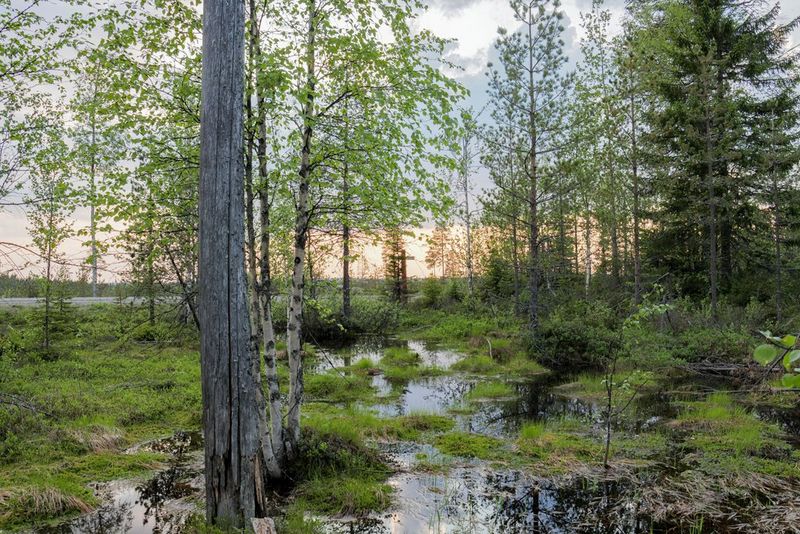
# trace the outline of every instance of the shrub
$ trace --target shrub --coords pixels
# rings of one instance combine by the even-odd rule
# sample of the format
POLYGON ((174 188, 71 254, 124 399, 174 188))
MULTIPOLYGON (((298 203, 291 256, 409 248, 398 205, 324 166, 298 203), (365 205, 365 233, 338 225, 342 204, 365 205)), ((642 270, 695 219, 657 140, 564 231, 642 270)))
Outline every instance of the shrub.
POLYGON ((442 292, 442 285, 438 279, 432 278, 426 278, 423 283, 421 290, 422 294, 421 305, 426 308, 435 307, 439 305, 442 292))
POLYGON ((347 326, 351 331, 359 333, 385 334, 397 327, 399 320, 400 309, 397 303, 383 299, 360 297, 351 300, 351 316, 347 326))
POLYGON ((748 361, 753 341, 750 335, 731 329, 717 329, 699 327, 688 329, 680 333, 675 340, 675 345, 672 352, 674 357, 689 362, 693 362, 706 360, 716 362, 735 362, 748 361))
POLYGON ((539 362, 550 368, 557 369, 599 367, 619 349, 620 343, 619 326, 611 310, 607 305, 597 302, 577 301, 557 307, 543 322, 540 330, 543 343, 543 349, 538 358, 539 362))

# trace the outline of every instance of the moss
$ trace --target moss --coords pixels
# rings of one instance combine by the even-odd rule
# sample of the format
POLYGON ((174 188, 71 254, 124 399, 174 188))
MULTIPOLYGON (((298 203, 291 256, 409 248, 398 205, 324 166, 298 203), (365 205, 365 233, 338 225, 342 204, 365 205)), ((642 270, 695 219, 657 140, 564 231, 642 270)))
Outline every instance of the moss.
POLYGON ((729 392, 713 393, 701 401, 685 403, 684 410, 672 426, 684 435, 683 447, 686 451, 684 461, 710 474, 741 473, 752 472, 773 475, 797 477, 800 473, 800 466, 796 460, 792 461, 793 448, 782 439, 782 435, 777 426, 759 419, 745 408, 735 403, 729 392))
POLYGON ((588 374, 584 373, 579 375, 571 382, 558 386, 556 389, 562 392, 585 398, 594 398, 606 395, 605 382, 605 375, 593 373, 588 374))
POLYGON ((501 382, 482 382, 477 384, 467 393, 466 397, 472 400, 505 398, 512 397, 516 394, 515 390, 508 384, 501 382))
POLYGON ((410 439, 422 432, 445 432, 451 430, 454 425, 453 419, 445 416, 420 413, 414 413, 395 419, 395 420, 403 431, 396 436, 399 438, 410 439))
POLYGON ((296 482, 295 493, 311 511, 328 514, 361 514, 385 509, 390 501, 391 489, 385 482, 391 471, 375 451, 364 446, 362 442, 343 435, 336 430, 321 432, 306 428, 298 456, 286 476, 296 482))
POLYGON ((460 432, 453 432, 437 436, 434 441, 435 446, 442 452, 449 455, 471 458, 486 459, 494 459, 499 457, 503 444, 501 440, 483 435, 460 432))

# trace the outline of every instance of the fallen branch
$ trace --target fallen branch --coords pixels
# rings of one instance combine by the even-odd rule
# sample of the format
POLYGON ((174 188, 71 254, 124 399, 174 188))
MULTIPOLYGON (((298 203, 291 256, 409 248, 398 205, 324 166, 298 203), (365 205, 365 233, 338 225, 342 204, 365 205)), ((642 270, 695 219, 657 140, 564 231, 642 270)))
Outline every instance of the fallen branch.
POLYGON ((35 413, 44 415, 51 418, 56 418, 53 414, 40 408, 28 401, 16 395, 4 393, 0 393, 0 404, 10 405, 21 409, 25 409, 35 413))

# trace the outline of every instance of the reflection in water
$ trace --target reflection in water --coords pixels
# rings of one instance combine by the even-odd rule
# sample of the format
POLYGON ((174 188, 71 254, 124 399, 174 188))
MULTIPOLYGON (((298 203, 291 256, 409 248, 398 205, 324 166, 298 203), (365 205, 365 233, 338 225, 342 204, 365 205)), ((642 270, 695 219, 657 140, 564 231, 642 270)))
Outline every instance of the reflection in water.
POLYGON ((800 447, 800 403, 790 407, 786 407, 765 405, 757 405, 753 407, 758 417, 764 420, 776 423, 789 437, 789 441, 796 446, 800 447))
POLYGON ((314 362, 313 371, 320 373, 333 369, 354 365, 363 360, 369 360, 378 364, 384 353, 384 349, 388 347, 402 347, 419 354, 422 366, 434 366, 445 370, 464 356, 460 353, 440 347, 433 343, 417 340, 402 340, 395 338, 390 338, 370 336, 362 336, 351 345, 344 348, 333 349, 325 348, 320 349, 320 357, 314 362))
POLYGON ((329 532, 378 533, 410 534, 415 533, 567 533, 580 532, 613 534, 649 532, 649 524, 636 518, 636 503, 623 497, 628 489, 617 482, 590 483, 581 479, 559 487, 552 482, 532 479, 517 471, 495 471, 481 467, 462 467, 452 469, 447 475, 435 474, 403 473, 389 480, 395 491, 397 506, 386 515, 361 520, 332 522, 328 527, 329 532))
POLYGON ((180 532, 188 516, 197 509, 195 505, 183 499, 199 492, 202 487, 201 468, 202 462, 199 454, 192 454, 202 447, 200 433, 177 432, 174 436, 135 447, 131 451, 147 450, 172 453, 173 458, 169 467, 142 483, 128 480, 115 481, 105 486, 102 491, 105 504, 93 512, 54 527, 39 527, 34 531, 38 534, 115 534, 119 533, 142 534, 168 534, 180 532))
MULTIPOLYGON (((393 417, 418 412, 436 414, 454 413, 454 418, 460 430, 505 438, 516 436, 523 424, 530 421, 544 421, 564 418, 579 419, 590 425, 601 426, 604 407, 598 402, 571 397, 553 391, 553 387, 568 381, 568 377, 551 374, 542 374, 523 381, 510 382, 516 393, 510 398, 480 401, 465 405, 464 397, 478 383, 477 379, 457 375, 422 378, 393 385, 380 376, 373 377, 373 384, 381 395, 386 396, 398 387, 401 392, 395 401, 371 406, 380 416, 393 417)), ((665 418, 674 417, 676 412, 665 395, 652 394, 639 397, 630 409, 618 419, 617 426, 628 430, 639 431, 657 424, 665 418)))

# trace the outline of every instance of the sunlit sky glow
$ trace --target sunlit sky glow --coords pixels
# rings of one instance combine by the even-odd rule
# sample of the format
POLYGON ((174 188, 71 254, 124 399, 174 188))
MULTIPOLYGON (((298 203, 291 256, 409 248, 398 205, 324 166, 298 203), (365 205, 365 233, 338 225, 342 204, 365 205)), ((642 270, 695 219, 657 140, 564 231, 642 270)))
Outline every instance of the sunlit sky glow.
MULTIPOLYGON (((486 105, 486 66, 493 56, 493 46, 498 27, 514 30, 516 26, 507 0, 433 0, 428 3, 428 8, 418 19, 418 27, 430 30, 438 36, 454 40, 447 50, 447 59, 459 66, 460 70, 450 73, 469 89, 470 95, 466 103, 478 111, 486 105)), ((564 0, 562 6, 565 16, 563 22, 565 29, 564 36, 565 52, 573 69, 579 55, 578 47, 582 33, 580 26, 580 12, 591 9, 591 0, 564 0)), ((30 240, 26 229, 27 223, 22 209, 12 207, 0 212, 0 241, 29 244, 30 240)), ((624 10, 624 0, 607 0, 605 7, 612 12, 612 34, 620 31, 624 10)), ((411 269, 414 275, 423 276, 427 274, 422 258, 425 247, 419 239, 414 244, 409 243, 417 259, 411 269)), ((65 253, 73 261, 77 263, 88 254, 79 240, 74 239, 65 245, 65 253)), ((782 3, 781 23, 800 16, 800 1, 795 0, 782 3)), ((88 210, 79 210, 74 214, 76 227, 88 226, 88 210)), ((373 267, 380 263, 380 248, 374 247, 364 253, 369 256, 368 261, 373 267)), ((482 190, 487 184, 485 172, 478 171, 474 178, 477 188, 482 190)), ((14 271, 15 267, 4 260, 0 266, 0 272, 14 271)), ((800 45, 800 31, 793 33, 791 46, 800 45)), ((26 258, 20 257, 15 260, 21 268, 25 263, 26 258)), ((107 273, 103 278, 107 280, 114 277, 107 273)), ((64 8, 55 8, 62 13, 64 8)), ((114 263, 109 257, 107 263, 114 263)))

